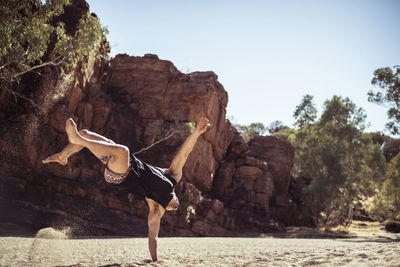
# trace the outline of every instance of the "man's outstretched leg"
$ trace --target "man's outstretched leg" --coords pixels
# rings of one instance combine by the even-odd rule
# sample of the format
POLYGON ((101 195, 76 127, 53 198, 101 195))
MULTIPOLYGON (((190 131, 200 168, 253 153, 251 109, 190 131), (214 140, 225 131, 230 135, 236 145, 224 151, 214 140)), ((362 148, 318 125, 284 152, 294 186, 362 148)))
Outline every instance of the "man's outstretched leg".
POLYGON ((129 150, 127 147, 122 145, 100 140, 93 140, 85 137, 77 131, 77 127, 74 121, 71 118, 66 121, 66 132, 68 136, 68 139, 71 144, 77 145, 88 148, 96 157, 101 158, 105 156, 111 156, 106 167, 111 171, 117 173, 124 173, 128 170, 129 166, 129 158, 130 160, 129 150))
POLYGON ((174 178, 178 183, 181 178, 183 166, 184 166, 189 155, 193 149, 198 139, 202 134, 206 132, 211 125, 208 119, 203 116, 198 122, 195 129, 193 133, 189 135, 174 157, 168 171, 174 178))
POLYGON ((72 155, 78 152, 83 149, 83 146, 78 145, 69 143, 62 151, 56 154, 50 156, 43 160, 42 159, 42 163, 46 164, 49 163, 54 162, 58 163, 62 165, 67 165, 68 161, 68 158, 72 155))
MULTIPOLYGON (((49 163, 54 162, 58 163, 62 165, 66 165, 68 162, 68 158, 74 154, 82 150, 84 147, 80 145, 69 143, 62 151, 56 154, 49 156, 41 162, 45 164, 49 163)), ((79 134, 84 137, 91 140, 103 141, 108 143, 115 144, 113 141, 103 136, 85 129, 79 131, 79 134)))

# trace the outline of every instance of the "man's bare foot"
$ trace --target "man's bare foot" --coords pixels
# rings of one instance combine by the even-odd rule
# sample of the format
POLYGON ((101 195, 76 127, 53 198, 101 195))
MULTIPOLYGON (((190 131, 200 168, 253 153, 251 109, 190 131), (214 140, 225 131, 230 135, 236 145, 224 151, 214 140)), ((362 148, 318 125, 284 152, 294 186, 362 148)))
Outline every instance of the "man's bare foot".
POLYGON ((63 158, 61 155, 61 153, 56 153, 58 154, 55 154, 46 158, 47 159, 42 160, 42 163, 46 164, 51 162, 55 162, 65 166, 67 164, 68 160, 68 159, 63 158))
POLYGON ((67 132, 69 142, 73 144, 79 144, 79 142, 81 139, 81 138, 77 130, 77 126, 75 122, 74 122, 72 118, 68 118, 66 122, 66 134, 67 132))

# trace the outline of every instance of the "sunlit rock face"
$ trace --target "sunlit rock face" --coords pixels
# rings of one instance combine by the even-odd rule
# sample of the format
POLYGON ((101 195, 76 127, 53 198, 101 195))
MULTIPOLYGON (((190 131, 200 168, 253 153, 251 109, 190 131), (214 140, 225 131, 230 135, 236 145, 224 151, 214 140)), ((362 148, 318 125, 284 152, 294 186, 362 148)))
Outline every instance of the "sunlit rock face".
MULTIPOLYGON (((119 185, 107 184, 103 178, 104 165, 85 149, 70 158, 66 167, 56 163, 42 164, 44 158, 62 150, 68 142, 64 129, 67 117, 74 117, 79 129, 88 129, 129 147, 133 153, 176 131, 172 137, 137 155, 147 162, 162 167, 168 167, 176 151, 190 133, 188 122, 193 122, 203 115, 210 119, 212 127, 200 137, 183 170, 183 177, 176 189, 182 207, 175 213, 167 212, 162 221, 161 235, 196 236, 219 236, 251 234, 284 230, 284 225, 289 221, 291 202, 288 196, 288 188, 294 151, 289 143, 273 137, 256 137, 247 144, 226 118, 227 94, 214 72, 181 73, 170 61, 161 60, 155 55, 148 54, 142 57, 119 55, 110 60, 89 61, 85 73, 75 70, 62 77, 57 70, 50 68, 44 70, 41 77, 26 76, 22 83, 32 100, 40 106, 40 110, 31 107, 30 103, 20 100, 16 102, 11 94, 3 88, 0 94, 0 116, 2 123, 0 134, 0 223, 27 232, 46 227, 71 227, 72 234, 108 234, 142 236, 147 234, 147 207, 143 199, 143 193, 131 180, 119 185)), ((76 1, 78 8, 82 9, 82 1, 76 1)))
MULTIPOLYGON (((132 57, 125 55, 118 55, 112 60, 103 87, 106 94, 112 97, 115 102, 128 109, 131 116, 126 116, 126 123, 130 123, 135 127, 127 131, 136 133, 129 142, 133 142, 133 150, 137 150, 142 147, 148 145, 167 134, 166 130, 171 130, 175 127, 180 127, 185 122, 194 122, 202 116, 206 116, 211 122, 212 126, 206 134, 200 138, 195 149, 190 156, 184 170, 184 180, 193 184, 204 192, 209 192, 212 187, 214 173, 222 160, 233 135, 230 130, 231 125, 225 118, 225 109, 228 99, 228 95, 213 72, 184 74, 178 71, 171 62, 158 59, 157 55, 146 55, 142 57, 132 57)), ((176 148, 188 134, 184 134, 168 146, 168 142, 158 147, 162 150, 154 149, 141 156, 167 168, 175 152, 176 148)), ((128 136, 124 139, 132 138, 128 136)))

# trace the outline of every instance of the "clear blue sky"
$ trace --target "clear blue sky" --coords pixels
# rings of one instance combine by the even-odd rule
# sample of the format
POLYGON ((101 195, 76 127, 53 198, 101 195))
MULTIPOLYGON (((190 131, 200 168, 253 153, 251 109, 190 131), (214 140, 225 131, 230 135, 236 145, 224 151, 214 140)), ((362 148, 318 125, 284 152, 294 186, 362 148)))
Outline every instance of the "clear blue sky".
POLYGON ((350 98, 356 105, 365 109, 371 126, 366 131, 382 131, 387 120, 386 109, 367 101, 367 92, 374 88, 370 83, 375 69, 388 66, 400 65, 400 1, 392 0, 365 0, 297 1, 293 0, 261 1, 225 1, 213 0, 191 1, 162 0, 156 1, 89 0, 91 11, 98 15, 103 25, 108 26, 109 32, 108 39, 111 45, 111 54, 126 53, 133 56, 142 56, 147 53, 157 54, 159 58, 172 61, 178 69, 185 73, 196 71, 215 71, 229 96, 227 113, 235 123, 246 124, 253 122, 262 122, 267 125, 276 120, 282 121, 285 125, 292 126, 294 121, 292 115, 304 94, 312 94, 320 112, 325 100, 337 95, 350 98))

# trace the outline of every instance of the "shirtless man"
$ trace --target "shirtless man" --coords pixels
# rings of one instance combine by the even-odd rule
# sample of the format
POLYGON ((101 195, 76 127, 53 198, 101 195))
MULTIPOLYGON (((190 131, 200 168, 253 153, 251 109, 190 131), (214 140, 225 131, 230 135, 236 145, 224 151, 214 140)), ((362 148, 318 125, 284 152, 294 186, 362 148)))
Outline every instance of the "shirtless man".
POLYGON ((195 131, 189 135, 174 157, 170 166, 167 170, 153 166, 142 161, 131 154, 126 146, 114 143, 113 141, 93 132, 83 129, 78 132, 76 123, 71 118, 66 121, 66 132, 68 136, 69 143, 62 151, 43 160, 43 163, 57 162, 62 165, 66 165, 69 157, 86 147, 88 149, 106 165, 104 177, 108 183, 121 183, 126 179, 136 179, 138 185, 142 187, 146 193, 145 199, 149 207, 148 220, 148 245, 150 254, 153 261, 157 261, 157 239, 160 227, 160 221, 166 210, 177 210, 179 203, 174 192, 174 188, 180 180, 182 176, 182 169, 189 155, 193 149, 199 136, 205 132, 210 127, 209 120, 203 117, 199 121, 196 126, 195 131))

